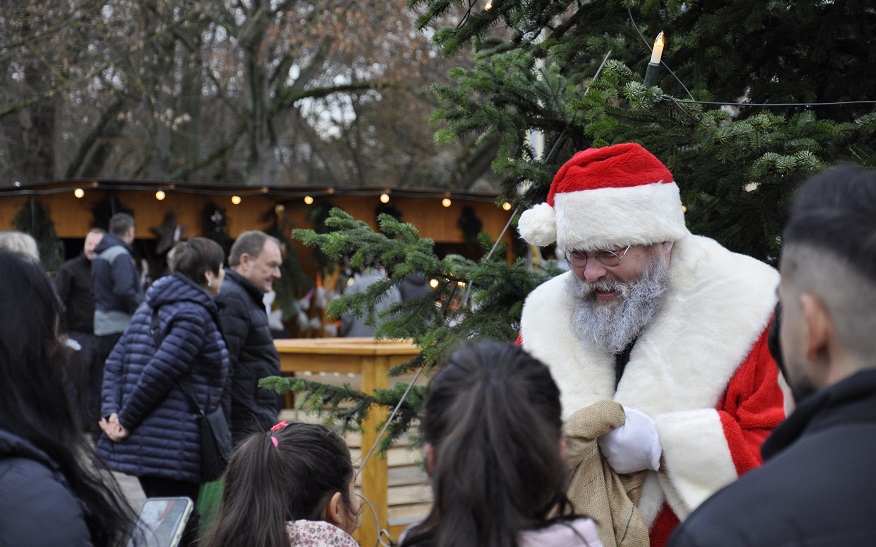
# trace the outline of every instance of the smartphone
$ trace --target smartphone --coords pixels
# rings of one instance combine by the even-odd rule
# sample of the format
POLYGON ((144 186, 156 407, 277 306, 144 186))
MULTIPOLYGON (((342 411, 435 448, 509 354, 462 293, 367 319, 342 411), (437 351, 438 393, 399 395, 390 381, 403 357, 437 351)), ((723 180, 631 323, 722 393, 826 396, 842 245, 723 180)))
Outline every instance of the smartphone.
POLYGON ((177 547, 180 541, 187 522, 194 508, 194 502, 189 497, 171 497, 161 498, 153 497, 146 500, 140 510, 136 527, 128 543, 128 547, 177 547))

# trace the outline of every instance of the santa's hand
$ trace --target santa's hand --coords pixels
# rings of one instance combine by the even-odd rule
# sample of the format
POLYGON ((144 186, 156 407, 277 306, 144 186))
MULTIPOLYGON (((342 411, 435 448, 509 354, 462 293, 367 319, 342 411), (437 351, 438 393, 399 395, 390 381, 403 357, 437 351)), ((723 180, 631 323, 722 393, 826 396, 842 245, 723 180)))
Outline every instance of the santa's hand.
POLYGON ((598 442, 601 451, 614 471, 620 474, 632 473, 647 469, 659 471, 662 449, 654 420, 645 414, 635 409, 624 407, 625 423, 613 430, 599 437, 598 442))

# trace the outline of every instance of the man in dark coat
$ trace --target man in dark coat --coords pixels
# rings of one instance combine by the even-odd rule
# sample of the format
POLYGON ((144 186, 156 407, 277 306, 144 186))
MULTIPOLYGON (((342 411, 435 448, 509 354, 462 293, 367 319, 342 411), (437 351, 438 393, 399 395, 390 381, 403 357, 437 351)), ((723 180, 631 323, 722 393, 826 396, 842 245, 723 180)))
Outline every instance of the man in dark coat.
POLYGON ((876 536, 876 417, 876 244, 876 172, 842 165, 810 180, 799 190, 782 237, 781 280, 779 294, 781 307, 780 326, 771 333, 771 349, 784 373, 797 404, 795 412, 773 432, 762 447, 765 464, 714 495, 693 512, 671 538, 672 547, 705 546, 872 545, 876 536))
POLYGON ((282 400, 275 392, 260 388, 257 383, 263 377, 280 375, 279 358, 272 336, 263 299, 264 295, 272 290, 273 280, 281 277, 280 268, 282 257, 278 240, 259 231, 246 231, 237 238, 229 253, 229 267, 226 271, 220 294, 216 297, 222 326, 231 360, 231 423, 232 439, 235 445, 253 431, 267 430, 276 423, 282 400))
MULTIPOLYGON (((99 379, 96 385, 90 386, 98 393, 100 392, 104 363, 130 321, 139 304, 143 301, 143 292, 140 281, 140 276, 133 259, 133 251, 131 247, 135 237, 135 226, 133 217, 125 213, 117 213, 109 220, 109 231, 105 234, 96 248, 91 270, 91 288, 94 299, 94 334, 98 339, 97 371, 92 376, 99 379)), ((100 401, 98 397, 89 411, 99 416, 100 401)), ((95 435, 99 435, 99 430, 90 424, 95 435)))
POLYGON ((95 249, 102 239, 105 230, 93 227, 85 236, 83 251, 80 255, 65 262, 57 272, 54 281, 57 293, 64 307, 61 317, 61 329, 73 343, 75 351, 71 358, 71 376, 73 381, 70 387, 74 397, 75 407, 86 426, 96 429, 99 418, 96 412, 89 415, 87 409, 91 408, 96 411, 99 404, 99 386, 103 379, 97 375, 103 368, 97 364, 98 354, 98 342, 94 335, 94 301, 91 291, 91 267, 95 254, 95 249), (90 398, 94 398, 92 404, 87 405, 90 398))

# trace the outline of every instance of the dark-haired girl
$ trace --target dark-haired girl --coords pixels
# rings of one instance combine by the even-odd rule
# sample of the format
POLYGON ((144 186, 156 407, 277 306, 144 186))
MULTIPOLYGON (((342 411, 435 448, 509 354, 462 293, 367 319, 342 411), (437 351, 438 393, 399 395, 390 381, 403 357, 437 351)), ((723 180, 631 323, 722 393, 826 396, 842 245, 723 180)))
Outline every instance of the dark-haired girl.
POLYGON ((136 519, 114 479, 106 468, 96 467, 94 451, 81 433, 78 415, 71 410, 65 388, 66 354, 63 343, 58 340, 59 303, 48 278, 37 262, 27 256, 0 249, 0 408, 0 545, 30 545, 113 546, 124 545, 136 519))
POLYGON ((238 446, 227 468, 221 505, 214 527, 201 545, 208 547, 247 547, 257 545, 263 547, 358 547, 351 535, 358 525, 359 504, 354 492, 354 473, 349 450, 343 439, 331 429, 319 424, 287 423, 283 420, 266 433, 254 433, 238 446))
POLYGON ((555 546, 560 547, 601 546, 592 518, 575 517, 566 493, 568 478, 564 454, 559 390, 545 365, 518 347, 505 343, 481 342, 458 349, 431 380, 424 403, 421 422, 426 468, 430 475, 434 498, 432 509, 424 521, 408 530, 401 541, 403 547, 444 547, 459 546, 504 547, 555 546), (560 518, 550 519, 551 514, 560 514, 560 518))

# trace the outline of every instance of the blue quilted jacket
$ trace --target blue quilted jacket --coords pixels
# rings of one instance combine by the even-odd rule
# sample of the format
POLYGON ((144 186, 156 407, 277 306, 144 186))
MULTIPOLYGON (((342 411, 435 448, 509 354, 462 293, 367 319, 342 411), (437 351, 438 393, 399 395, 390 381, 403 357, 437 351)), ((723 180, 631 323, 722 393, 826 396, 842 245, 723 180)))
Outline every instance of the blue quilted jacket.
POLYGON ((137 309, 131 322, 106 361, 102 393, 102 417, 117 413, 121 424, 129 431, 129 437, 119 442, 112 442, 103 434, 98 442, 98 452, 114 470, 134 476, 151 476, 200 483, 200 456, 199 435, 192 406, 176 381, 183 376, 190 375, 192 387, 199 404, 208 412, 223 403, 223 392, 229 371, 229 357, 217 319, 218 311, 210 296, 201 288, 180 273, 156 280, 147 292, 145 303, 137 309), (155 339, 151 331, 153 309, 157 309, 161 336, 160 347, 156 348, 155 339))

